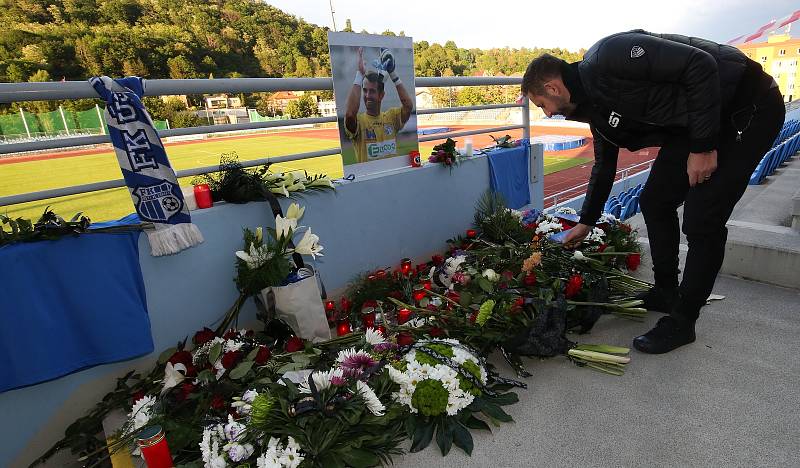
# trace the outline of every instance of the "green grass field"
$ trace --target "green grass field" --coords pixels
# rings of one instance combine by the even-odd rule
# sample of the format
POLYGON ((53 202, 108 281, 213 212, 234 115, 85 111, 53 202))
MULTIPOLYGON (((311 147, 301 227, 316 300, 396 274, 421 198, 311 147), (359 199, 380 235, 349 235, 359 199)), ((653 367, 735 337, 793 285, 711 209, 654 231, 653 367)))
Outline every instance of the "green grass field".
MULTIPOLYGON (((113 152, 104 153, 0 165, 0 196, 57 188, 122 178, 113 152)), ((213 140, 196 143, 167 146, 167 152, 174 169, 179 170, 219 164, 220 154, 236 152, 242 161, 327 149, 339 145, 334 139, 279 135, 264 135, 259 137, 213 140)), ((117 219, 134 211, 126 187, 15 205, 0 208, 1 213, 14 217, 24 217, 36 220, 47 206, 65 218, 81 211, 94 221, 117 219)), ((306 170, 310 173, 323 173, 337 179, 344 175, 340 155, 335 155, 306 160, 275 164, 271 168, 275 171, 296 170, 306 170)), ((547 155, 545 159, 545 175, 587 162, 588 158, 567 158, 547 155)), ((428 155, 435 142, 420 145, 421 154, 428 155)), ((181 181, 181 185, 190 185, 191 177, 181 181)))

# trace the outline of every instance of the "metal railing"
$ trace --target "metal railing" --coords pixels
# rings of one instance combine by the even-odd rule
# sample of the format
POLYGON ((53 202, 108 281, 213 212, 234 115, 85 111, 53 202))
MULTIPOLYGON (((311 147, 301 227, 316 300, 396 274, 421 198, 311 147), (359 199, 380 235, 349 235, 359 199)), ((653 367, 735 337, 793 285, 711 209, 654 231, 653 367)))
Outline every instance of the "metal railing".
MULTIPOLYGON (((581 184, 544 197, 543 206, 548 210, 558 208, 560 205, 565 204, 574 199, 577 191, 588 186, 588 182, 581 184), (552 200, 552 204, 548 205, 548 200, 552 200), (564 200, 560 204, 559 201, 560 198, 564 200)), ((633 176, 645 171, 650 170, 655 159, 653 159, 633 165, 617 171, 614 178, 615 182, 624 182, 633 176)), ((627 186, 623 189, 628 190, 627 186)))
MULTIPOLYGON (((228 93, 233 94, 263 92, 333 90, 332 78, 239 78, 235 79, 162 79, 144 80, 144 96, 228 93)), ((29 101, 98 98, 97 94, 88 81, 59 82, 0 83, 0 103, 29 101)), ((472 135, 522 129, 524 138, 531 139, 528 116, 529 106, 527 99, 521 104, 512 103, 429 109, 417 109, 418 115, 500 108, 522 108, 523 122, 519 125, 512 125, 473 130, 427 135, 417 138, 421 142, 472 135)), ((157 131, 161 138, 167 137, 283 127, 336 122, 336 117, 315 117, 311 118, 232 124, 210 125, 157 131)), ((0 197, 0 206, 5 206, 46 199, 91 192, 126 186, 123 179, 106 181, 0 197)), ((0 144, 0 155, 7 154, 110 143, 109 135, 93 135, 56 139, 0 144)), ((441 87, 464 86, 516 85, 521 84, 521 78, 505 77, 420 77, 415 79, 416 87, 441 87)), ((337 147, 329 149, 240 162, 242 166, 249 167, 340 154, 342 148, 337 147)), ((217 165, 177 171, 177 177, 193 176, 218 171, 217 165)))

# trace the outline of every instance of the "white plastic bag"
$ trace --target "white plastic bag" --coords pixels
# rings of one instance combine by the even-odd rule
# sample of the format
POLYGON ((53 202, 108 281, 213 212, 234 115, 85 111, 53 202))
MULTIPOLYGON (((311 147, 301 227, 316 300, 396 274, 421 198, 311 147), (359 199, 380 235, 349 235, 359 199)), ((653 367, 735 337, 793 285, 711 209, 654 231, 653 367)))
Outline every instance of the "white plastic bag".
POLYGON ((260 292, 261 299, 268 309, 274 304, 275 316, 288 324, 300 338, 317 342, 331 339, 331 333, 327 321, 320 291, 318 275, 309 265, 298 270, 298 274, 302 279, 284 286, 277 286, 266 288, 260 292), (270 300, 270 292, 275 300, 270 300))

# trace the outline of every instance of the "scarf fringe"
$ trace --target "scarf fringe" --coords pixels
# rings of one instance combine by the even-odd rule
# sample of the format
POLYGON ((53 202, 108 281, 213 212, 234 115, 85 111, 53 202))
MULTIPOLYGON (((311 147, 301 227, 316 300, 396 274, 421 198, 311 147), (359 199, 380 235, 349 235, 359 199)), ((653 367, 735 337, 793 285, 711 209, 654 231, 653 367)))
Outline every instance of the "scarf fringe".
POLYGON ((183 223, 170 226, 164 229, 158 229, 146 232, 151 246, 151 254, 154 256, 161 256, 175 254, 183 250, 197 245, 205 241, 199 229, 192 223, 183 223))

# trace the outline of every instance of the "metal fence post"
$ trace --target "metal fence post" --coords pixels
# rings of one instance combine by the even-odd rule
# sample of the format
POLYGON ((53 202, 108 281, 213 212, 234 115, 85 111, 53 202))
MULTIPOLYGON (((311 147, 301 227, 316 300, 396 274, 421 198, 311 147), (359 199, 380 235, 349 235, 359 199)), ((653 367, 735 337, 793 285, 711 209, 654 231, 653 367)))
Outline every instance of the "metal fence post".
POLYGON ((68 125, 65 116, 63 108, 60 104, 59 107, 59 111, 64 125, 65 131, 67 135, 70 135, 70 133, 68 125))
POLYGON ((20 113, 23 124, 28 138, 31 138, 31 135, 29 127, 25 118, 25 116, 24 112, 22 108, 20 108, 20 113))
POLYGON ((99 123, 102 134, 106 134, 106 131, 101 112, 98 104, 95 105, 95 106, 99 121, 99 123))

